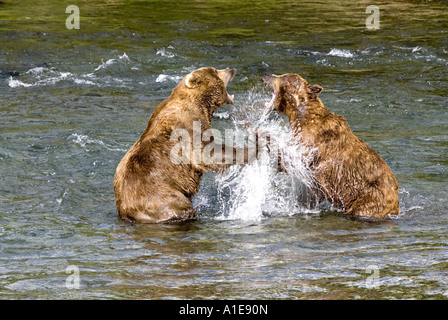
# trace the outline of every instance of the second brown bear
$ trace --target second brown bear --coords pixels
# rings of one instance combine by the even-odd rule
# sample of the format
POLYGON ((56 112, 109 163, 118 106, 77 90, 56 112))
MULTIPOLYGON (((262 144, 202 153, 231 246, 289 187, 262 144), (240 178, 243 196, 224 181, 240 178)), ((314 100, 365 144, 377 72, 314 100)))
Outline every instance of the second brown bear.
POLYGON ((397 181, 391 169, 378 153, 354 135, 344 117, 335 114, 326 108, 318 97, 323 87, 316 85, 310 85, 301 76, 294 74, 286 74, 279 76, 266 74, 261 80, 271 89, 273 96, 273 107, 277 112, 285 114, 289 119, 289 124, 302 145, 317 149, 311 164, 311 169, 314 175, 318 191, 321 195, 321 200, 326 199, 336 208, 351 216, 362 217, 384 218, 389 215, 395 215, 400 212, 397 181))

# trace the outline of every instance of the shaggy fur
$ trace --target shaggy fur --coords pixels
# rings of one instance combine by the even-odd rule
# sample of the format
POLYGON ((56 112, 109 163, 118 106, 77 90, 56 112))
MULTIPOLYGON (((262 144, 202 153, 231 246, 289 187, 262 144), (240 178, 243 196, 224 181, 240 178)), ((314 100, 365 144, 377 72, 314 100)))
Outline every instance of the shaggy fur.
POLYGON ((311 166, 316 182, 321 193, 321 201, 325 198, 336 208, 342 210, 345 214, 357 217, 364 217, 383 218, 400 212, 398 193, 398 184, 390 168, 378 154, 364 142, 356 137, 350 129, 344 117, 336 115, 325 107, 318 96, 323 88, 317 85, 309 85, 305 79, 295 74, 285 74, 280 76, 266 75, 261 79, 271 90, 274 95, 273 100, 273 107, 277 112, 285 114, 289 119, 290 126, 302 144, 318 150, 312 162, 311 166))

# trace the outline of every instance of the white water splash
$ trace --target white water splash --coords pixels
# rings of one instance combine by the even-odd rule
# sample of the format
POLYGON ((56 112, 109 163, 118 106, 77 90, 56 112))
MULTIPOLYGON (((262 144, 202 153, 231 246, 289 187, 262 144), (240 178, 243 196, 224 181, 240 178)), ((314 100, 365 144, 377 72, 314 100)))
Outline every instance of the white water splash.
POLYGON ((34 85, 32 84, 23 82, 19 80, 15 79, 14 80, 12 76, 9 78, 8 85, 8 86, 12 88, 23 87, 30 87, 34 85))
POLYGON ((350 50, 340 49, 333 48, 328 54, 330 56, 334 56, 346 58, 350 58, 354 57, 354 55, 350 50))
POLYGON ((241 170, 237 167, 232 167, 225 175, 218 178, 218 196, 222 205, 222 214, 218 219, 245 220, 261 220, 263 212, 263 206, 266 202, 270 183, 269 178, 271 175, 269 163, 269 158, 265 155, 250 165, 241 170), (222 193, 227 189, 230 191, 230 199, 223 199, 222 193))
MULTIPOLYGON (((264 151, 260 157, 250 164, 243 167, 233 166, 224 174, 216 176, 217 190, 217 195, 220 207, 220 214, 217 218, 223 220, 252 220, 256 221, 271 216, 289 216, 301 213, 319 213, 319 208, 310 201, 304 201, 310 193, 314 185, 314 181, 309 166, 314 150, 299 144, 298 137, 292 133, 281 118, 275 113, 271 113, 272 105, 266 104, 257 118, 251 121, 259 132, 271 136, 271 151, 276 149, 274 145, 278 146, 282 166, 286 169, 287 173, 278 173, 278 158, 277 153, 264 151)), ((253 109, 245 105, 245 109, 253 109)))
POLYGON ((160 74, 156 79, 156 82, 160 82, 171 81, 176 82, 176 83, 183 79, 183 77, 181 76, 172 76, 164 74, 160 74))
POLYGON ((118 63, 119 61, 130 62, 130 59, 126 53, 122 53, 124 54, 120 56, 119 54, 118 59, 108 59, 105 63, 103 59, 102 62, 94 71, 97 71, 102 69, 106 69, 109 66, 118 63))
POLYGON ((102 60, 101 66, 100 64, 97 68, 96 67, 94 71, 96 71, 107 68, 110 65, 117 63, 117 60, 115 59, 110 59, 105 62, 102 60))
POLYGON ((221 112, 215 112, 213 115, 213 117, 221 119, 229 119, 230 117, 229 113, 225 111, 221 112))
POLYGON ((40 86, 51 85, 70 78, 73 78, 73 75, 69 72, 64 72, 58 71, 53 68, 36 67, 29 70, 24 73, 25 80, 33 79, 36 81, 27 82, 15 79, 11 76, 8 81, 8 86, 12 88, 23 87, 27 88, 28 87, 40 86))

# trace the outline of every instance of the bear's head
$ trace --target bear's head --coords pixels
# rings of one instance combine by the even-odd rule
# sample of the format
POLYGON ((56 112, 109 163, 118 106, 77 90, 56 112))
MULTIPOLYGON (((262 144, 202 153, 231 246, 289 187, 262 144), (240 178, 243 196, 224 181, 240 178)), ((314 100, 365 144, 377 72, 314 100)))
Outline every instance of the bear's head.
POLYGON ((220 70, 210 67, 205 67, 196 70, 187 75, 180 84, 183 90, 185 90, 188 95, 200 101, 213 109, 219 107, 224 103, 233 104, 234 102, 234 96, 227 93, 227 85, 233 78, 236 72, 235 68, 228 68, 220 70))
POLYGON ((270 88, 272 95, 272 100, 266 105, 271 108, 274 108, 277 112, 287 114, 302 107, 306 107, 317 101, 317 95, 322 91, 322 87, 318 85, 309 85, 305 79, 296 74, 289 73, 281 75, 265 74, 262 80, 268 88, 270 88))

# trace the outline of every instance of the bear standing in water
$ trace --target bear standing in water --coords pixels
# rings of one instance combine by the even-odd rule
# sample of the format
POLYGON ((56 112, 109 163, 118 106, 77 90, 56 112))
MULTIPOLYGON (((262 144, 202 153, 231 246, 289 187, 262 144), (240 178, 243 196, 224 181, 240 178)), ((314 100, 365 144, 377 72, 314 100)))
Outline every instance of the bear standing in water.
MULTIPOLYGON (((146 128, 140 138, 125 155, 117 167, 114 182, 114 188, 116 204, 119 214, 123 220, 147 223, 156 223, 187 220, 197 218, 191 203, 191 197, 197 192, 202 174, 208 171, 222 171, 236 162, 235 154, 240 151, 235 148, 215 143, 213 137, 209 137, 211 142, 206 145, 202 139, 204 131, 209 130, 213 111, 225 103, 234 104, 233 97, 228 94, 226 86, 234 77, 236 70, 232 68, 217 70, 213 68, 201 68, 187 75, 172 92, 169 98, 160 104, 155 110, 149 120, 146 128), (204 161, 202 151, 206 148, 214 150, 215 157, 208 161, 204 161), (173 133, 179 129, 187 134, 181 137, 184 149, 176 148, 180 143, 177 136, 173 140, 173 133), (191 143, 190 137, 199 134, 199 149, 191 143), (178 151, 182 151, 184 158, 180 157, 178 151), (217 154, 223 157, 216 159, 217 154), (187 161, 178 161, 186 158, 187 161)), ((248 148, 244 148, 244 162, 248 164, 249 154, 248 148)))
POLYGON ((320 200, 326 199, 336 208, 351 216, 360 217, 383 218, 390 214, 394 215, 400 212, 398 193, 398 184, 389 166, 376 152, 352 133, 344 117, 336 115, 325 107, 317 95, 322 91, 322 87, 315 85, 309 85, 305 79, 295 74, 286 74, 279 76, 266 74, 262 80, 273 92, 272 106, 277 112, 285 114, 289 119, 289 125, 302 144, 310 148, 317 148, 311 166, 320 196, 320 200))

